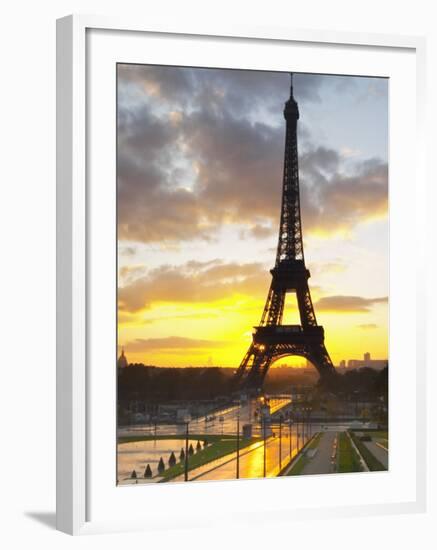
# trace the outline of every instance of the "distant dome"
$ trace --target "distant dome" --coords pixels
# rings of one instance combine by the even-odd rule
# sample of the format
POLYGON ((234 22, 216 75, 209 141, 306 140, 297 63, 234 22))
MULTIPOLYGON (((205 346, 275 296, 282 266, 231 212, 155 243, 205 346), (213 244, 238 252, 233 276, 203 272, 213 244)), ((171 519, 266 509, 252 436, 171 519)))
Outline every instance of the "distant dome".
POLYGON ((122 348, 121 354, 118 359, 117 363, 117 367, 120 368, 124 368, 128 366, 128 362, 124 352, 124 349, 122 348))

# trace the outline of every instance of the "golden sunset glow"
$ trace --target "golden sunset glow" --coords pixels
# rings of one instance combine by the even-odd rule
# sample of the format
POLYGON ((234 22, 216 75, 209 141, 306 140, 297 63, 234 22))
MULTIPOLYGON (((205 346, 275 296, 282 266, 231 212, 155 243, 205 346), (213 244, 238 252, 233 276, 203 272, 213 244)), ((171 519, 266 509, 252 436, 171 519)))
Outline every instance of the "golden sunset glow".
MULTIPOLYGON (((275 259, 281 195, 284 131, 285 126, 282 113, 287 74, 136 66, 119 66, 118 82, 119 112, 118 139, 119 170, 118 187, 119 276, 118 287, 118 344, 125 349, 129 362, 160 366, 217 366, 237 368, 251 342, 252 328, 260 323, 275 259)), ((311 272, 309 283, 318 323, 324 327, 326 345, 335 366, 343 360, 360 359, 368 351, 374 359, 388 359, 387 89, 385 81, 365 78, 337 77, 314 75, 296 75, 295 92, 301 115, 299 123, 299 154, 305 260, 311 272), (376 93, 366 94, 371 84, 376 93)), ((286 305, 284 323, 299 324, 298 312, 292 295, 286 305)), ((286 358, 276 364, 305 365, 305 360, 286 358)))

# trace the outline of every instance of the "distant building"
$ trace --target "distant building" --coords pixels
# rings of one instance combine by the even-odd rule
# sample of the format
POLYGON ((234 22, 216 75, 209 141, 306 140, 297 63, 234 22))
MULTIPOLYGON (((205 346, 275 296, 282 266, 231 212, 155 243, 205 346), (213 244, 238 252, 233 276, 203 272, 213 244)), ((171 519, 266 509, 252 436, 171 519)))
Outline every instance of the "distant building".
POLYGON ((339 364, 340 369, 341 368, 345 368, 346 366, 346 362, 345 360, 341 360, 339 364))
POLYGON ((117 361, 117 367, 120 369, 126 368, 128 366, 128 362, 126 356, 124 352, 124 348, 122 348, 121 353, 117 361))
POLYGON ((364 355, 362 360, 348 360, 348 368, 361 368, 365 367, 372 368, 378 370, 382 370, 388 363, 387 359, 371 359, 371 356, 369 352, 366 352, 364 355))

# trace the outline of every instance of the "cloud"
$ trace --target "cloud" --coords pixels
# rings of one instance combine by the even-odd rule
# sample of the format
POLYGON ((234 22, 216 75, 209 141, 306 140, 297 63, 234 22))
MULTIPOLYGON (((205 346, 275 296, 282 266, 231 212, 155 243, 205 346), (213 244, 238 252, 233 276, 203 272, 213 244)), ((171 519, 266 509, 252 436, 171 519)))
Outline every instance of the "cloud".
POLYGON ((217 311, 208 311, 199 313, 190 312, 186 314, 176 314, 169 315, 150 318, 150 317, 145 320, 146 323, 149 324, 163 321, 168 322, 169 320, 173 321, 176 319, 192 320, 195 319, 215 319, 221 317, 217 311))
POLYGON ((377 159, 371 159, 355 164, 353 175, 340 173, 340 153, 320 147, 304 154, 301 161, 302 171, 302 204, 304 229, 311 234, 325 234, 349 231, 359 223, 386 216, 388 204, 388 165, 377 159))
MULTIPOLYGON (((213 109, 227 103, 237 114, 247 113, 257 107, 267 105, 276 113, 281 113, 284 100, 284 91, 288 93, 290 78, 289 73, 281 72, 218 69, 118 64, 118 83, 122 101, 130 104, 144 101, 144 97, 149 97, 178 108, 204 108, 213 109)), ((299 102, 321 102, 320 88, 327 83, 343 87, 350 82, 350 78, 335 77, 316 74, 294 74, 294 92, 299 102)))
POLYGON ((138 353, 151 351, 199 349, 221 348, 227 345, 229 343, 222 341, 217 341, 175 336, 168 336, 170 337, 144 339, 140 338, 134 340, 126 343, 124 347, 127 352, 138 353))
POLYGON ((370 330, 378 328, 378 325, 377 325, 373 323, 369 323, 367 324, 362 324, 356 326, 364 330, 370 330))
MULTIPOLYGON (((237 224, 245 228, 240 235, 264 239, 277 231, 281 196, 284 135, 283 104, 288 92, 288 78, 286 74, 243 71, 134 66, 120 65, 119 70, 118 146, 118 230, 120 240, 165 244, 198 239, 210 240, 215 238, 223 224, 237 224)), ((376 158, 361 163, 348 159, 346 172, 342 153, 329 148, 319 147, 309 144, 300 156, 302 214, 305 233, 326 235, 350 231, 359 223, 385 215, 387 208, 387 165, 376 158)), ((299 101, 320 101, 320 90, 328 78, 318 75, 295 75, 295 91, 299 101)), ((344 87, 349 79, 339 78, 335 86, 344 87)))
POLYGON ((370 298, 365 298, 357 296, 328 296, 319 299, 314 305, 316 311, 325 311, 341 313, 365 313, 369 312, 372 306, 379 303, 388 303, 388 297, 370 298))
POLYGON ((178 303, 207 303, 227 298, 232 295, 241 294, 252 296, 263 296, 267 290, 269 274, 267 269, 261 263, 249 263, 245 264, 231 263, 224 263, 217 260, 211 262, 202 262, 192 261, 179 266, 169 266, 165 265, 151 270, 145 275, 119 288, 118 297, 119 311, 132 313, 149 308, 154 303, 165 302, 178 303))
POLYGON ((136 252, 136 248, 133 246, 120 246, 120 242, 119 240, 118 254, 122 256, 129 257, 130 257, 134 256, 136 252))
POLYGON ((131 281, 136 279, 140 276, 145 273, 145 266, 142 264, 130 264, 132 265, 127 265, 120 267, 119 272, 119 280, 125 284, 131 281))
POLYGON ((341 273, 346 271, 348 267, 346 263, 340 259, 336 259, 329 262, 324 262, 310 263, 309 266, 310 272, 317 275, 324 274, 334 274, 341 273))

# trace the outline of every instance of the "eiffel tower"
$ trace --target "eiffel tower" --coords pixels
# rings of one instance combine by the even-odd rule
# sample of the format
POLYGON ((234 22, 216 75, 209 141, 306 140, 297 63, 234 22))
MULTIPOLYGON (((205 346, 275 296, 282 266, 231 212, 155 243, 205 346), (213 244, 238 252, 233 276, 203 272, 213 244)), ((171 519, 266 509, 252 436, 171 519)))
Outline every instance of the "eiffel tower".
POLYGON ((254 390, 259 390, 272 363, 282 357, 295 355, 304 357, 314 365, 320 376, 321 383, 333 378, 336 373, 324 343, 324 329, 317 322, 308 284, 310 273, 305 264, 302 234, 299 185, 297 137, 297 122, 299 118, 298 106, 293 95, 293 75, 291 74, 290 96, 285 104, 284 113, 286 128, 282 200, 279 234, 275 266, 271 271, 272 280, 259 326, 254 327, 252 342, 235 375, 236 386, 254 390), (286 293, 295 293, 300 317, 300 325, 282 325, 286 293))

